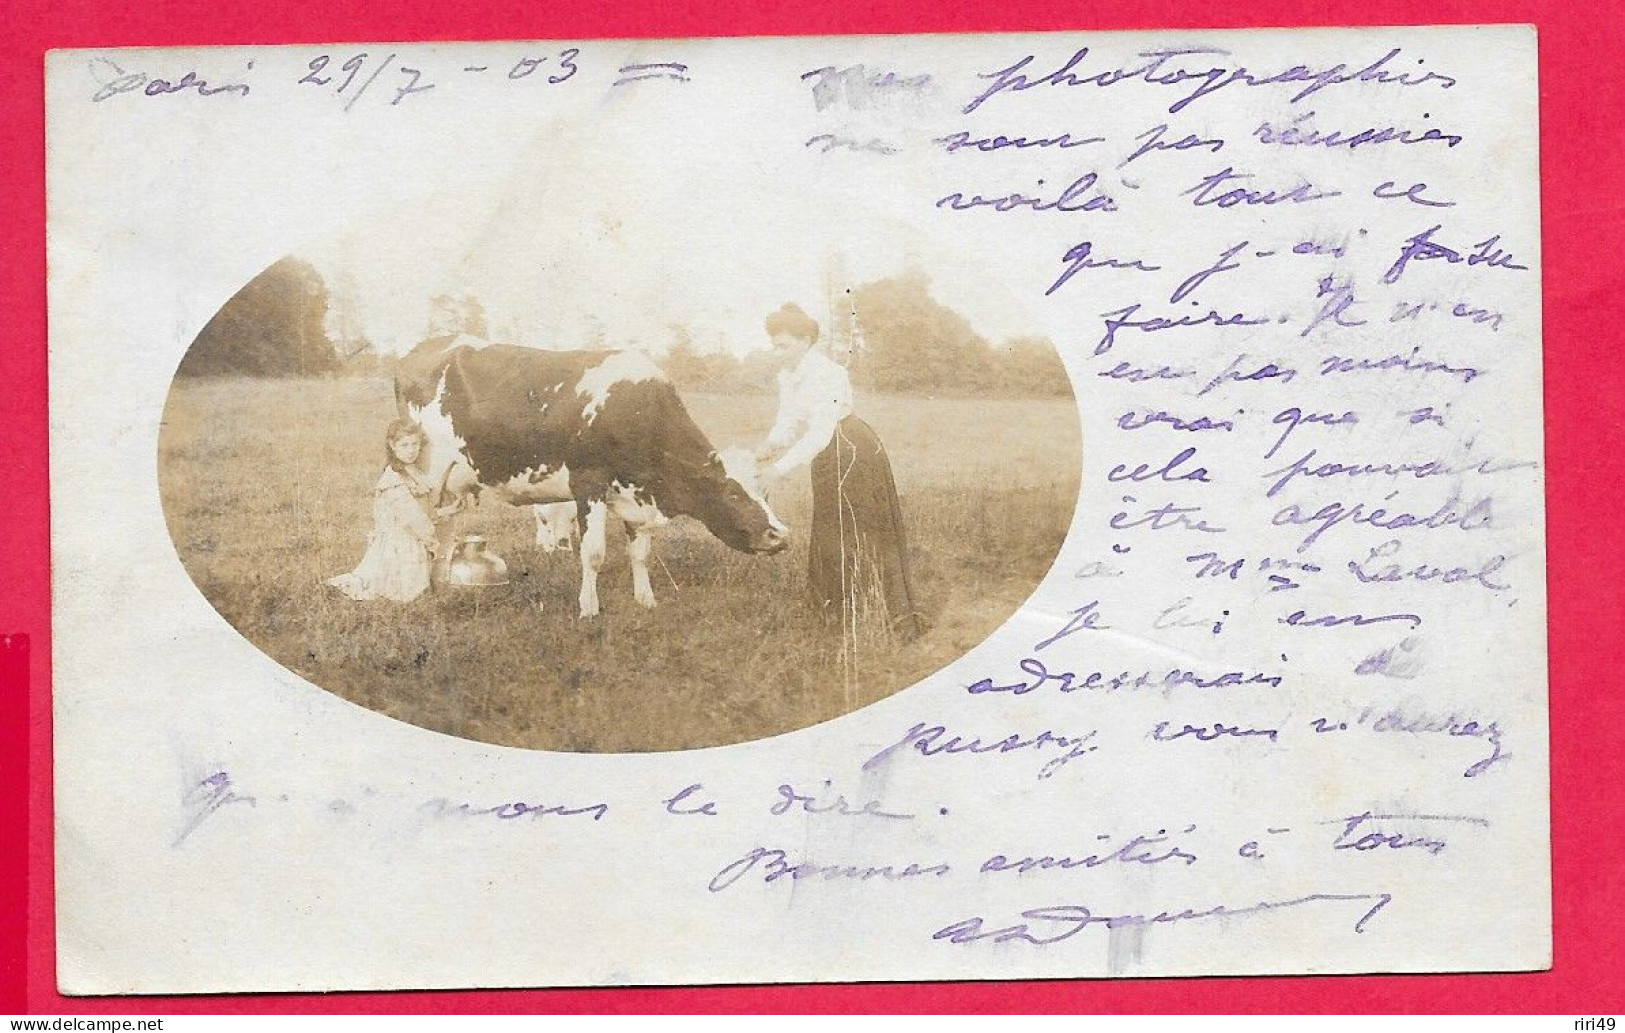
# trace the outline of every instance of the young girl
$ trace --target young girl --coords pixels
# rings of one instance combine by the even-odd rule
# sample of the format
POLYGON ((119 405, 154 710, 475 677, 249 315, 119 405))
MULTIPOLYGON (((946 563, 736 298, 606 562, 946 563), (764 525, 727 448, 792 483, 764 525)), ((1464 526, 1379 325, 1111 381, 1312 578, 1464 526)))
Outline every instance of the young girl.
POLYGON ((429 586, 436 545, 435 523, 458 511, 458 504, 431 511, 430 494, 434 491, 426 476, 427 440, 419 424, 399 419, 392 422, 386 433, 386 465, 374 489, 374 527, 364 556, 355 570, 326 581, 355 600, 389 599, 404 602, 417 598, 429 586))

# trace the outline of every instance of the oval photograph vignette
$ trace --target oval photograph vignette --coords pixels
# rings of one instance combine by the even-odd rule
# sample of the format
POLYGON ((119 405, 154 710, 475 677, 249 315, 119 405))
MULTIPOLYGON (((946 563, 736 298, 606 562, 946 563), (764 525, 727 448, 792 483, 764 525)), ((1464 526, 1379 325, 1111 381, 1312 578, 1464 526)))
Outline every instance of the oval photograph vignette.
POLYGON ((614 326, 592 312, 541 319, 504 296, 501 280, 413 297, 369 283, 340 247, 331 255, 288 256, 272 264, 223 305, 184 354, 171 387, 158 447, 162 502, 177 555, 203 596, 243 637, 291 672, 367 709, 434 731, 500 745, 568 752, 673 751, 756 740, 825 722, 889 696, 952 663, 1011 617, 1050 569, 1070 527, 1079 487, 1080 429, 1069 379, 1049 339, 1032 332, 1010 334, 1008 314, 989 310, 984 331, 971 293, 949 296, 915 263, 862 271, 849 256, 825 257, 822 275, 730 296, 727 315, 708 318, 705 303, 614 326))

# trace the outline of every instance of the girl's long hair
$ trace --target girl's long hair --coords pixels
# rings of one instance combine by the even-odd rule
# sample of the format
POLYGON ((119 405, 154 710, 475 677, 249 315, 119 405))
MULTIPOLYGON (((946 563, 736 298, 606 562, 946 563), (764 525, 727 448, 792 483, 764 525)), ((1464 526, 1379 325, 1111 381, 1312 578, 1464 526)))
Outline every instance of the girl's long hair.
POLYGON ((405 476, 417 475, 419 480, 428 472, 428 453, 429 443, 426 434, 420 424, 408 419, 396 419, 391 422, 386 430, 385 443, 386 466, 405 476), (392 447, 394 442, 405 437, 416 437, 420 443, 418 457, 409 470, 396 456, 392 447))

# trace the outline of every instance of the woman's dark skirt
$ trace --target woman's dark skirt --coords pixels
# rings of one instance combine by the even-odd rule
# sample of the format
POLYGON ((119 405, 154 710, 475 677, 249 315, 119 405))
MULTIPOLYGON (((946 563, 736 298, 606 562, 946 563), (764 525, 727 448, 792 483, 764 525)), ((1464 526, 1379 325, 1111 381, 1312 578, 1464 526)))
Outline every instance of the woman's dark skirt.
POLYGON ((840 421, 830 443, 811 463, 813 510, 809 544, 809 581, 814 604, 829 621, 839 619, 844 627, 878 624, 907 641, 919 635, 923 626, 911 584, 905 528, 891 467, 883 446, 869 425, 853 415, 840 421))

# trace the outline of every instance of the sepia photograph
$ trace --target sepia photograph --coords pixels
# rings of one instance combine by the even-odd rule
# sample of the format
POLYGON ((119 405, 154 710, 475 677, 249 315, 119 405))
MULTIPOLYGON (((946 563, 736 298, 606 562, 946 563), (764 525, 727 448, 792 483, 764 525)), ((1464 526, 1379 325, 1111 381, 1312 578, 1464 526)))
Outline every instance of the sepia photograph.
POLYGON ((682 270, 655 265, 635 275, 658 283, 661 301, 610 295, 597 309, 586 268, 570 290, 465 259, 432 270, 377 241, 405 231, 394 221, 272 264, 221 305, 178 364, 163 417, 158 475, 174 548, 201 594, 237 632, 287 669, 356 704, 437 732, 504 745, 573 752, 678 750, 753 740, 821 723, 891 695, 952 662, 1009 619, 1048 571, 1072 522, 1081 465, 1076 403, 1053 343, 1003 310, 943 289, 918 259, 889 266, 827 247, 791 275, 688 288, 682 270), (531 301, 548 288, 556 304, 539 315, 531 301), (381 251, 399 278, 375 268, 381 251))

